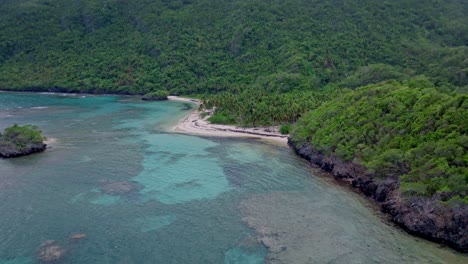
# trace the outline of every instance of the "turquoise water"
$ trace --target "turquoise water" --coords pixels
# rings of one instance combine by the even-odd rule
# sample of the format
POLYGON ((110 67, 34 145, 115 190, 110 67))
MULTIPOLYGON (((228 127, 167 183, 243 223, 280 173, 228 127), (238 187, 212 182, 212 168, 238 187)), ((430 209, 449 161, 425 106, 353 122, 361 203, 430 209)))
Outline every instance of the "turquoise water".
POLYGON ((253 139, 217 138, 200 137, 171 133, 169 128, 190 111, 184 102, 142 102, 134 97, 0 93, 0 130, 14 123, 38 125, 52 141, 46 152, 16 159, 0 160, 0 264, 38 263, 37 250, 44 240, 53 240, 68 251, 60 263, 250 263, 453 263, 466 263, 466 257, 435 245, 410 236, 387 224, 364 199, 324 178, 315 176, 305 162, 295 156, 289 148, 253 139), (122 182, 132 185, 131 190, 105 190, 108 183, 122 182), (68 237, 74 233, 85 233, 87 238, 73 240, 68 237))

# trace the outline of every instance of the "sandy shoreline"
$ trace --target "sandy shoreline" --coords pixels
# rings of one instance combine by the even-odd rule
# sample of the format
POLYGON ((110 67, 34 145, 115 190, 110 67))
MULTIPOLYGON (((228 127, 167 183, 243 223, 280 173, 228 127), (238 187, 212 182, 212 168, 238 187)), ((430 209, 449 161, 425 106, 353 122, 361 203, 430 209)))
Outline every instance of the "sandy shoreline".
MULTIPOLYGON (((280 143, 286 145, 287 143, 287 135, 282 135, 278 132, 273 132, 269 131, 270 127, 264 127, 246 128, 234 126, 212 124, 207 121, 206 118, 201 118, 199 110, 195 110, 181 120, 180 120, 173 130, 175 132, 197 135, 225 137, 240 137, 259 138, 280 143)), ((200 100, 173 96, 169 96, 167 99, 177 101, 190 102, 198 105, 200 104, 200 100)))
POLYGON ((188 98, 176 96, 168 96, 168 99, 173 101, 177 101, 193 103, 198 105, 200 104, 200 100, 191 98, 188 98))

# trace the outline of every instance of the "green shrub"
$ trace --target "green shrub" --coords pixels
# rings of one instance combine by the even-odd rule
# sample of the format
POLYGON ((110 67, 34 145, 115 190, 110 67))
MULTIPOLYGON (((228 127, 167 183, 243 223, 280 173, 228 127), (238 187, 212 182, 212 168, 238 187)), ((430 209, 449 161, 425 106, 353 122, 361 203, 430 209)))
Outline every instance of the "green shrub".
POLYGON ((46 138, 42 136, 41 132, 36 126, 30 125, 21 126, 14 124, 13 126, 9 127, 4 130, 3 134, 0 133, 0 145, 14 145, 17 149, 21 150, 27 148, 28 145, 33 144, 39 144, 43 142, 46 138))
POLYGON ((284 135, 289 134, 291 129, 291 125, 289 124, 283 124, 285 125, 281 125, 280 129, 280 133, 284 135))
POLYGON ((222 112, 215 114, 209 118, 207 120, 214 124, 218 124, 229 125, 236 124, 237 121, 235 117, 226 113, 222 112))

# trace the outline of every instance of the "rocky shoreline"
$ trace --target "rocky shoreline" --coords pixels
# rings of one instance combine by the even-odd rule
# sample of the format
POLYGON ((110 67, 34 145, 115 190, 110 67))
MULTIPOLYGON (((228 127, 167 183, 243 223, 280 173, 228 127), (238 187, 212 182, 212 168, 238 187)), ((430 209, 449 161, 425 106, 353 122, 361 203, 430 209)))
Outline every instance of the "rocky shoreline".
POLYGON ((17 148, 6 146, 0 146, 0 157, 3 158, 12 158, 24 156, 28 155, 45 151, 47 147, 47 144, 41 143, 35 143, 28 145, 25 149, 19 150, 17 148))
POLYGON ((399 183, 397 178, 389 178, 381 180, 376 179, 370 172, 369 174, 362 165, 350 162, 343 162, 336 157, 325 155, 316 149, 309 143, 295 142, 292 138, 288 138, 288 145, 292 147, 298 155, 308 160, 311 166, 320 168, 325 171, 329 172, 334 178, 348 183, 379 204, 382 211, 390 216, 391 220, 410 233, 432 241, 447 245, 463 253, 468 253, 468 206, 464 205, 459 207, 451 208, 447 206, 443 206, 433 198, 403 198, 398 190, 399 183))

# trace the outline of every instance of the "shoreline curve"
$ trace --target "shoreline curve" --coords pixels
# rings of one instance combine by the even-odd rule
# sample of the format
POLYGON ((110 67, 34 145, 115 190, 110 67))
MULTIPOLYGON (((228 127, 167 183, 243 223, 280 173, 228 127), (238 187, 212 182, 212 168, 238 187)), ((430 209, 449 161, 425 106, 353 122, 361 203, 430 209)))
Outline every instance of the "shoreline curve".
MULTIPOLYGON (((205 118, 200 117, 201 112, 196 109, 179 121, 171 130, 174 132, 186 134, 206 136, 229 137, 259 138, 263 140, 273 141, 282 145, 287 146, 288 139, 288 135, 283 135, 277 132, 278 128, 272 127, 242 127, 227 125, 212 124, 205 118)), ((174 101, 187 102, 200 105, 200 100, 176 96, 168 96, 168 99, 174 101)))

